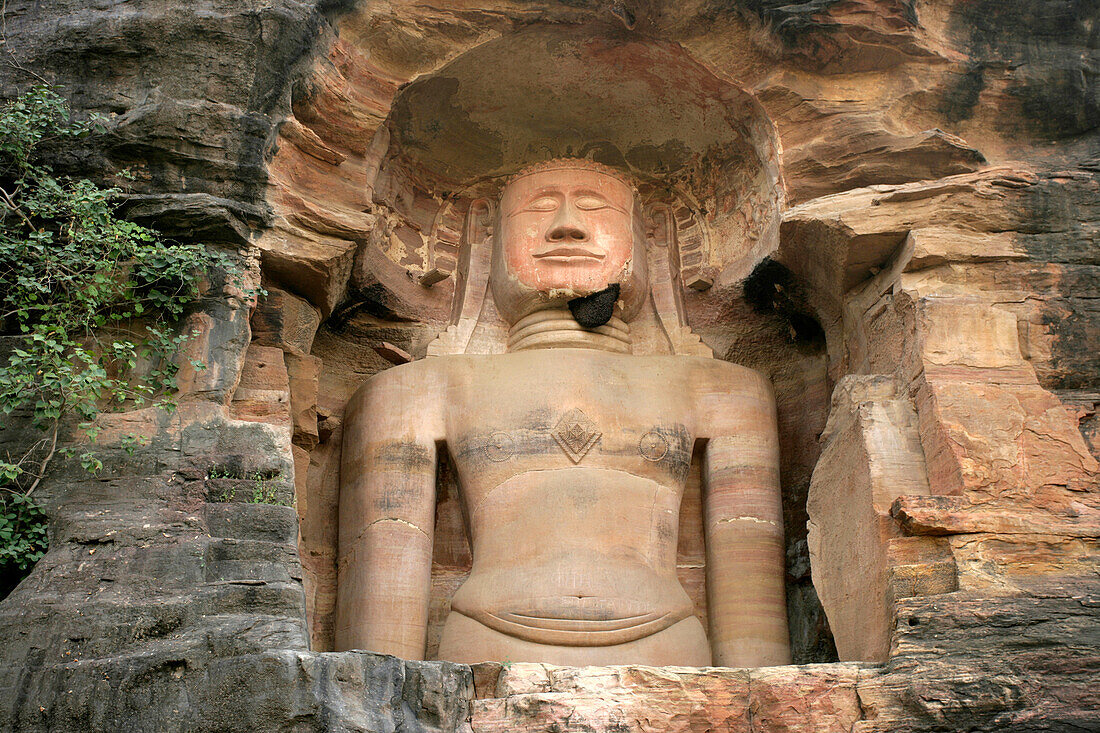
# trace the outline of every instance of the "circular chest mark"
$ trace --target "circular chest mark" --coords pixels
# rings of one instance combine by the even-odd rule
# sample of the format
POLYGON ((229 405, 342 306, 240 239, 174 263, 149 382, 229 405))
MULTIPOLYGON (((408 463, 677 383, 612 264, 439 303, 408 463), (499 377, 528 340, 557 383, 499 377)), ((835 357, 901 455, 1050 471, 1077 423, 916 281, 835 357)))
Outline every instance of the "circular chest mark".
POLYGON ((515 446, 514 441, 511 436, 503 432, 498 432, 490 435, 484 449, 489 460, 495 462, 502 462, 507 460, 512 457, 515 451, 515 446))
POLYGON ((667 439, 658 432, 651 430, 642 436, 639 442, 639 453, 645 459, 652 462, 656 462, 665 457, 668 451, 669 447, 667 439))

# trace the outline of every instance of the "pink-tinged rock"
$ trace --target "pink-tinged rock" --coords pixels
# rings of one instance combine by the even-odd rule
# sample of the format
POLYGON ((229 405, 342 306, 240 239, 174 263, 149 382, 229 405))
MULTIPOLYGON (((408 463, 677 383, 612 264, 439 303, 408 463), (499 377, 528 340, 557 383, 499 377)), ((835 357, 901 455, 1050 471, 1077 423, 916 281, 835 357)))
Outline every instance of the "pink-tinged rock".
POLYGON ((1051 587, 1087 584, 1100 564, 1100 523, 1096 523, 1094 537, 1076 537, 1061 535, 1009 535, 986 533, 960 534, 941 541, 949 542, 958 566, 959 589, 966 591, 977 591, 985 595, 1013 595, 1033 592, 1041 587, 1048 593, 1051 587))
POLYGON ((1072 417, 1055 396, 1039 385, 1034 369, 1021 356, 1016 316, 976 295, 928 293, 917 300, 915 347, 910 368, 916 377, 914 392, 920 420, 921 439, 928 464, 930 489, 933 494, 964 494, 979 502, 1012 496, 1030 504, 1029 494, 1048 486, 1079 489, 1096 484, 1100 471, 1072 417))
POLYGON ((862 671, 860 665, 842 664, 773 667, 742 669, 626 666, 573 668, 531 664, 476 665, 475 681, 478 691, 472 707, 471 727, 475 733, 514 731, 545 733, 632 731, 660 733, 721 731, 763 733, 838 731, 847 733, 862 715, 855 687, 862 671))
POLYGON ((959 227, 931 226, 913 230, 909 235, 913 250, 906 269, 912 271, 940 265, 950 262, 980 263, 1011 260, 1023 260, 1027 258, 1026 250, 1017 242, 1016 232, 977 232, 959 227))
MULTIPOLYGON (((969 231, 968 241, 986 250, 985 236, 994 231, 992 249, 1007 256, 1009 246, 1014 257, 1018 252, 1001 233, 1022 227, 1019 202, 1005 194, 1035 183, 1036 177, 1025 169, 999 167, 937 179, 893 186, 871 186, 817 198, 787 210, 783 217, 779 258, 817 290, 818 296, 840 308, 843 295, 883 267, 913 230, 952 228, 969 231)), ((913 243, 921 246, 921 258, 959 253, 962 247, 932 244, 932 235, 918 234, 913 243), (932 255, 924 247, 932 247, 932 255)))
POLYGON ((922 439, 929 465, 929 480, 934 494, 965 493, 974 498, 1019 495, 1026 500, 1027 490, 1047 486, 1069 486, 1081 489, 1097 481, 1097 465, 1078 430, 1056 397, 1036 383, 1032 372, 1026 384, 1012 368, 999 374, 963 369, 929 369, 915 396, 921 418, 922 439))
POLYGON ((290 284, 326 316, 330 314, 343 295, 350 272, 356 244, 346 239, 285 225, 268 230, 257 242, 262 258, 265 275, 277 282, 290 284))
POLYGON ((282 349, 272 347, 253 345, 248 349, 240 380, 231 405, 233 417, 240 420, 268 423, 280 427, 291 428, 291 419, 289 401, 289 383, 282 349))
POLYGON ((830 622, 840 660, 887 661, 893 622, 887 543, 900 534, 889 514, 891 503, 900 492, 928 493, 928 486, 917 426, 917 416, 910 401, 897 397, 894 378, 882 375, 851 375, 841 380, 834 391, 830 418, 822 436, 824 447, 811 479, 807 508, 809 519, 808 543, 814 584, 830 622))
POLYGON ((301 151, 321 161, 337 167, 348 157, 328 146, 311 128, 304 125, 295 118, 290 116, 284 123, 279 132, 281 137, 295 145, 301 151))
POLYGON ((475 733, 490 733, 520 731, 528 733, 558 733, 598 731, 637 731, 641 733, 702 733, 712 731, 749 731, 749 673, 745 670, 709 668, 649 667, 636 666, 571 668, 526 664, 505 665, 497 681, 497 693, 500 697, 476 700, 472 704, 471 726, 475 733))
POLYGON ((751 733, 802 733, 812 731, 816 733, 848 733, 862 713, 856 691, 859 669, 856 665, 836 664, 761 668, 749 670, 751 733))
POLYGON ((893 601, 917 596, 934 595, 952 592, 958 589, 958 582, 956 560, 948 539, 937 537, 898 537, 887 541, 887 576, 889 596, 893 601))
POLYGON ((1053 488, 1041 492, 1036 502, 1004 501, 974 503, 963 497, 953 496, 901 496, 895 502, 890 511, 907 533, 917 535, 948 535, 978 533, 993 533, 1003 535, 1046 534, 1081 537, 1100 537, 1100 498, 1095 494, 1072 494, 1053 488))
MULTIPOLYGON (((337 38, 329 50, 328 57, 318 60, 308 81, 308 99, 295 103, 295 115, 325 146, 347 156, 363 156, 373 133, 387 113, 398 86, 408 79, 398 77, 372 60, 370 53, 353 43, 337 38)), ((319 158, 338 166, 343 161, 323 152, 319 158)), ((311 154, 315 154, 316 144, 311 140, 304 145, 311 154)), ((280 131, 284 136, 296 138, 295 131, 280 131)))
POLYGON ((292 445, 292 451, 294 467, 294 482, 296 495, 300 495, 304 493, 307 487, 307 479, 310 460, 308 451, 296 445, 292 445))
POLYGON ((319 377, 323 362, 319 357, 300 355, 288 352, 284 356, 287 370, 290 394, 290 408, 293 425, 293 442, 309 451, 318 444, 317 406, 319 377))
POLYGON ((981 153, 961 138, 938 130, 928 130, 906 135, 894 134, 882 128, 882 120, 872 116, 845 115, 822 120, 819 137, 784 151, 789 162, 786 168, 793 202, 798 203, 840 191, 876 184, 904 183, 916 179, 933 179, 976 171, 985 161, 981 153))

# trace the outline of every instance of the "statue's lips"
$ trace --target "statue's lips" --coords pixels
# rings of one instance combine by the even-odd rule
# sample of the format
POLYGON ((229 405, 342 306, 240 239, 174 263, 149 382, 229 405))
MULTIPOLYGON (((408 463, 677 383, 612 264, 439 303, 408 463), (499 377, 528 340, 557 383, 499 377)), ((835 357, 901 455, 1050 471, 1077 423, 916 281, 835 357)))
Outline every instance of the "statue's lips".
POLYGON ((533 258, 541 260, 559 261, 580 260, 587 260, 600 261, 606 257, 606 253, 595 251, 587 248, 574 245, 562 245, 534 253, 533 258))

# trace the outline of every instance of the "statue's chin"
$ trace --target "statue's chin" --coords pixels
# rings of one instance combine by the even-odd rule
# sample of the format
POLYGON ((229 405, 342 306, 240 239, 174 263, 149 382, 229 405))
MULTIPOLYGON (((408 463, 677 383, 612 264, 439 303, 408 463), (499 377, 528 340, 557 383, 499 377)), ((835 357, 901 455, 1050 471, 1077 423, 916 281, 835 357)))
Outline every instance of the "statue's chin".
POLYGON ((646 292, 646 279, 636 271, 627 272, 622 280, 610 281, 605 274, 598 278, 558 278, 533 284, 498 262, 494 263, 495 268, 490 283, 495 304, 501 317, 511 326, 535 312, 551 309, 568 309, 583 328, 595 328, 607 323, 615 306, 619 304, 621 312, 616 314, 625 321, 630 321, 638 310, 641 294, 646 292))
POLYGON ((531 288, 549 295, 563 294, 570 298, 587 296, 604 290, 617 280, 606 272, 586 273, 581 272, 573 273, 556 271, 558 272, 548 273, 534 281, 530 278, 525 278, 523 284, 531 288))
MULTIPOLYGON (((504 310, 500 310, 501 303, 497 303, 498 309, 508 324, 512 325, 536 312, 547 310, 562 310, 570 312, 576 320, 571 304, 578 302, 592 302, 588 299, 606 299, 606 295, 600 296, 609 292, 610 286, 605 286, 595 291, 580 291, 570 288, 564 288, 548 290, 536 290, 532 288, 523 288, 522 295, 509 301, 504 310)), ((591 312, 591 308, 586 308, 587 312, 591 312)), ((610 302, 614 306, 614 299, 610 302)), ((598 325, 603 325, 604 321, 598 325)), ((589 328, 594 326, 584 326, 589 328)))

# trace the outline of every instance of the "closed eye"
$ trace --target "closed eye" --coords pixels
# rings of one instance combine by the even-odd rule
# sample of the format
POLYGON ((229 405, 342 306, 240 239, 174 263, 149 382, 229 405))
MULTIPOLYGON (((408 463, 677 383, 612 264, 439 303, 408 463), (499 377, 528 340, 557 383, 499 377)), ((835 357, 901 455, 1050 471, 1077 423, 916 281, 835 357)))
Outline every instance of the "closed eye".
POLYGON ((556 198, 549 196, 543 196, 535 199, 525 206, 523 210, 530 211, 552 211, 558 208, 558 202, 556 198))
POLYGON ((588 195, 578 197, 574 202, 574 205, 581 210, 597 210, 609 207, 609 202, 599 197, 588 195))

